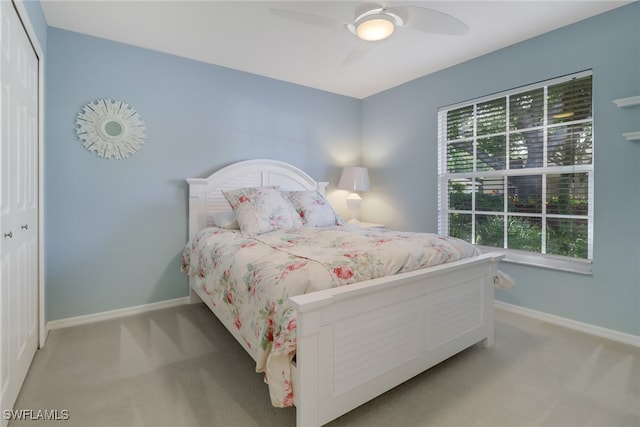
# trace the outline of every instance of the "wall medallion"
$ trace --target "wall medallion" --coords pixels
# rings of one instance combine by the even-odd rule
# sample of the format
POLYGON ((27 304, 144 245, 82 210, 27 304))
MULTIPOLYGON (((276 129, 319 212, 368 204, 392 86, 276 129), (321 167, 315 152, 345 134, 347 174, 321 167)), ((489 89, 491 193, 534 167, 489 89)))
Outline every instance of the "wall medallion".
POLYGON ((85 147, 99 156, 108 159, 123 159, 135 154, 146 139, 146 128, 138 113, 124 102, 110 99, 101 99, 85 105, 82 112, 76 116, 76 134, 85 147))

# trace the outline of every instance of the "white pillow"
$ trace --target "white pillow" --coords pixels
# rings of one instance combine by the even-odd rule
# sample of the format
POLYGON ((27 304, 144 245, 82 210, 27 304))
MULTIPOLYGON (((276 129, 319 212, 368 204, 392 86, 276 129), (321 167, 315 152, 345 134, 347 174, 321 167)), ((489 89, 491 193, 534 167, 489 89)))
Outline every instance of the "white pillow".
POLYGON ((340 216, 335 212, 327 200, 318 191, 313 190, 309 191, 281 191, 285 197, 292 205, 300 217, 304 226, 311 227, 327 227, 339 225, 343 225, 344 223, 340 216))
POLYGON ((301 227, 302 223, 299 216, 289 202, 285 200, 277 187, 250 187, 233 190, 223 191, 223 194, 233 209, 242 234, 256 235, 276 230, 286 230, 301 227))
POLYGON ((232 230, 236 230, 240 229, 239 225, 236 219, 234 211, 223 211, 215 213, 212 217, 214 225, 219 228, 232 230))

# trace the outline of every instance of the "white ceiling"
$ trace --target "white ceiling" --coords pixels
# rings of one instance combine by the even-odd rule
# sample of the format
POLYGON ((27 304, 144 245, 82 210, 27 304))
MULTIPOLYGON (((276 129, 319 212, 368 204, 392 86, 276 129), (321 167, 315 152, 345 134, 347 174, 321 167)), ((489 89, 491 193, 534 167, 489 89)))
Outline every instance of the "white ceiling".
POLYGON ((356 7, 372 1, 172 1, 162 0, 118 1, 78 0, 74 1, 42 0, 42 6, 48 25, 167 53, 357 98, 363 98, 403 83, 538 35, 632 2, 628 0, 572 0, 536 1, 514 0, 491 1, 477 0, 431 1, 379 1, 386 6, 419 5, 452 15, 466 23, 471 29, 464 35, 441 35, 400 28, 388 39, 381 42, 362 42, 344 28, 329 28, 302 23, 273 13, 271 9, 294 11, 321 16, 345 24, 353 21, 356 7), (371 47, 371 43, 378 43, 365 56, 344 65, 345 60, 353 50, 364 44, 371 47))

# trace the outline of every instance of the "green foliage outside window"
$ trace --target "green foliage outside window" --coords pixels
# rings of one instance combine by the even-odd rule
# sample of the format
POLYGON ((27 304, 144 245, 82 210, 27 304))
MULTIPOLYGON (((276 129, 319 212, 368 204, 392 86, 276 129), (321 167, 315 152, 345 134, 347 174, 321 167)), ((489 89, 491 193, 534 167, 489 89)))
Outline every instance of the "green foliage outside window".
MULTIPOLYGON (((587 221, 579 219, 547 218, 547 226, 546 253, 586 259, 588 253, 587 232, 588 234, 587 221)), ((507 234, 508 247, 512 249, 540 252, 542 248, 542 228, 540 218, 508 215, 507 234)), ((504 247, 504 215, 488 215, 476 214, 476 244, 500 248, 504 247)), ((547 213, 580 215, 587 212, 588 200, 571 198, 565 203, 560 203, 560 198, 554 195, 547 203, 547 213)), ((467 241, 472 242, 472 213, 450 213, 449 218, 449 234, 467 241)), ((476 193, 475 198, 476 204, 475 211, 502 212, 504 203, 503 195, 476 193)), ((449 194, 450 209, 460 211, 472 211, 472 194, 463 192, 464 185, 453 186, 456 190, 449 194)), ((508 197, 509 212, 517 212, 523 210, 539 209, 539 202, 531 199, 519 200, 514 197, 508 197)))

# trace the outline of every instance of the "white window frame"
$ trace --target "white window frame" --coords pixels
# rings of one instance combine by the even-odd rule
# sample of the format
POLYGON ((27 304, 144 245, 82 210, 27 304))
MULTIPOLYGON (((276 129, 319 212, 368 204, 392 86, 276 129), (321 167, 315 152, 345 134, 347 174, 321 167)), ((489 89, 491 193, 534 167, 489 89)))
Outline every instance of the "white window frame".
MULTIPOLYGON (((589 165, 547 166, 546 140, 547 118, 547 104, 546 90, 549 86, 592 75, 592 70, 581 72, 556 78, 462 102, 442 107, 438 111, 438 232, 444 234, 448 234, 449 226, 449 213, 457 213, 454 209, 449 209, 449 192, 448 185, 449 179, 458 177, 472 180, 474 188, 477 178, 492 177, 504 177, 505 195, 507 191, 507 177, 518 175, 543 175, 542 193, 543 209, 541 214, 530 215, 542 218, 543 235, 542 240, 542 253, 477 245, 483 251, 500 252, 506 254, 503 261, 583 274, 592 274, 593 244, 594 179, 595 145, 595 132, 592 133, 592 161, 589 165), (457 173, 449 173, 447 169, 447 111, 469 106, 540 88, 545 88, 544 106, 545 116, 543 128, 545 137, 543 167, 508 170, 509 155, 507 146, 507 169, 494 171, 478 171, 475 159, 476 137, 474 130, 474 157, 473 172, 457 173), (588 173, 588 259, 546 254, 546 218, 553 217, 553 214, 547 214, 544 206, 546 198, 546 174, 575 173, 588 173)), ((477 212, 482 215, 493 214, 487 211, 476 211, 474 190, 472 190, 473 199, 471 211, 463 211, 471 214, 474 219, 477 212)), ((507 212, 507 197, 505 197, 505 210, 497 215, 528 216, 528 214, 507 212)), ((504 237, 506 246, 508 221, 505 221, 504 237)), ((475 219, 472 223, 473 230, 472 234, 475 235, 475 219)), ((573 218, 563 214, 561 218, 573 218)), ((593 114, 590 120, 593 127, 593 114)), ((581 219, 585 216, 575 216, 581 219)))

